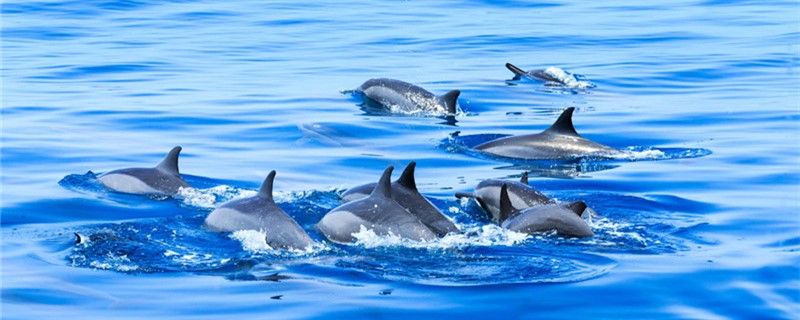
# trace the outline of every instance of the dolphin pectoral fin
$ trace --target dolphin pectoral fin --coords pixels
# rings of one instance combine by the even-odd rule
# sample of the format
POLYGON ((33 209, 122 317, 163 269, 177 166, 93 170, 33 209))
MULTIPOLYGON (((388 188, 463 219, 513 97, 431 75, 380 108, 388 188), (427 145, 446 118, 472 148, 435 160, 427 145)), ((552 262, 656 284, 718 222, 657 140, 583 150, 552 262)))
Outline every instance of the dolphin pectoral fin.
POLYGON ((456 114, 457 101, 458 97, 461 94, 460 90, 452 90, 440 97, 440 98, 445 105, 446 109, 449 114, 456 114))
POLYGON ((577 214, 580 218, 587 207, 586 203, 582 201, 576 201, 566 205, 565 207, 577 214))
POLYGON ((455 197, 459 199, 466 198, 476 198, 476 196, 474 193, 460 192, 456 192, 455 195, 455 197))
POLYGON ((508 63, 505 64, 506 68, 507 68, 516 75, 514 79, 514 80, 518 80, 520 77, 521 76, 526 74, 526 71, 523 70, 517 67, 512 64, 508 63))
POLYGON ((500 210, 498 218, 498 223, 502 223, 504 221, 509 217, 510 217, 513 212, 517 211, 513 206, 510 199, 507 188, 508 188, 506 184, 503 184, 501 188, 500 201, 500 210))
POLYGON ((545 132, 549 132, 568 135, 576 136, 580 136, 575 129, 572 120, 572 116, 576 107, 570 107, 565 109, 559 117, 552 126, 548 128, 545 132))
POLYGON ((416 186, 414 173, 415 173, 416 161, 411 161, 406 167, 397 181, 399 184, 411 190, 417 190, 417 186, 416 186))
POLYGON ((273 201, 273 187, 274 179, 276 175, 276 171, 272 170, 268 175, 264 181, 258 193, 258 195, 270 201, 273 201))
POLYGON ((524 184, 528 185, 529 181, 528 177, 529 175, 527 171, 524 171, 522 175, 520 181, 523 185, 524 184))
POLYGON ((383 173, 379 181, 370 195, 372 197, 376 196, 381 197, 391 198, 391 182, 390 180, 392 172, 394 168, 393 166, 388 166, 383 173))
POLYGON ((178 160, 182 147, 177 146, 170 150, 170 151, 162 161, 158 164, 156 168, 158 168, 169 173, 177 175, 179 174, 178 164, 178 160))

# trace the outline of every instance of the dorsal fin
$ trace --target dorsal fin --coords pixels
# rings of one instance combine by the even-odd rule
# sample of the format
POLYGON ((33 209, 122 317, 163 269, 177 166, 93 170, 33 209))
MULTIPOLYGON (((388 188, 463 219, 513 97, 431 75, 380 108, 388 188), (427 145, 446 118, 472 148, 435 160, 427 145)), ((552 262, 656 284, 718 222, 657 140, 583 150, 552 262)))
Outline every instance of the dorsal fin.
POLYGON ((509 217, 510 217, 512 213, 516 211, 511 202, 510 199, 507 188, 508 188, 506 184, 503 184, 501 188, 500 201, 500 210, 498 219, 498 223, 501 223, 509 217))
POLYGON ((529 175, 527 171, 524 171, 522 175, 520 181, 522 184, 526 184, 527 185, 529 183, 528 176, 529 175))
POLYGON ((157 166, 160 169, 173 174, 179 174, 178 163, 179 155, 182 149, 180 146, 175 146, 157 166))
POLYGON ((519 68, 510 63, 506 63, 505 66, 512 72, 517 76, 521 76, 526 74, 526 71, 519 68))
POLYGON ((272 170, 268 175, 262 184, 260 189, 258 193, 258 195, 265 198, 269 200, 273 200, 273 187, 274 179, 276 175, 276 171, 272 170))
POLYGON ((583 213, 587 207, 586 203, 582 201, 576 201, 566 205, 567 208, 575 213, 580 217, 583 213))
POLYGON ((380 179, 372 192, 370 196, 377 196, 391 198, 391 180, 390 182, 392 172, 394 168, 393 166, 388 166, 383 173, 380 179))
POLYGON ((549 132, 570 135, 579 136, 573 125, 572 117, 575 107, 566 108, 552 126, 545 131, 549 132))
POLYGON ((460 90, 451 90, 445 94, 440 97, 441 100, 444 104, 448 113, 451 114, 456 114, 457 99, 460 94, 460 90))
POLYGON ((406 167, 397 181, 397 183, 409 189, 413 190, 417 190, 415 179, 415 175, 414 177, 415 172, 416 162, 412 160, 406 167))

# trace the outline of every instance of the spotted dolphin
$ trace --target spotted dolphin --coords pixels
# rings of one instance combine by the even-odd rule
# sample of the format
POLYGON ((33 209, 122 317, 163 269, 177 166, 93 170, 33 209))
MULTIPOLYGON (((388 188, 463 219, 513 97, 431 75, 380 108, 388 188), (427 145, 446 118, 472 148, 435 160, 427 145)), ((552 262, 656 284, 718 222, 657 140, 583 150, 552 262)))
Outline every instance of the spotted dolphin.
POLYGON ((518 80, 524 77, 543 81, 547 84, 561 86, 576 89, 586 89, 595 87, 595 85, 589 81, 581 80, 576 76, 562 69, 555 67, 551 67, 544 69, 539 69, 528 71, 522 69, 509 63, 506 63, 506 67, 515 74, 514 80, 518 80))
POLYGON ((357 240, 353 234, 360 232, 363 227, 382 237, 391 234, 407 239, 416 240, 432 240, 437 238, 436 234, 430 229, 417 217, 412 214, 392 199, 391 176, 394 167, 389 166, 384 172, 376 186, 368 197, 343 204, 327 213, 318 224, 318 228, 326 238, 333 242, 340 243, 350 243, 357 240))
POLYGON ((503 137, 477 145, 474 149, 493 155, 509 158, 531 160, 567 160, 585 157, 600 157, 607 158, 621 155, 625 152, 589 140, 580 136, 573 126, 572 117, 575 108, 571 107, 564 110, 554 124, 547 129, 539 133, 526 135, 503 137))
POLYGON ((547 204, 526 208, 521 210, 514 208, 510 199, 507 185, 502 185, 500 192, 500 208, 499 221, 502 228, 512 231, 531 234, 532 233, 554 231, 559 235, 573 237, 592 237, 594 234, 590 226, 580 217, 580 213, 586 209, 586 204, 582 202, 578 202, 574 203, 569 206, 563 206, 555 204, 547 204))
POLYGON ((102 184, 110 189, 118 192, 134 194, 145 194, 174 195, 182 187, 188 187, 188 184, 180 177, 178 166, 178 159, 182 148, 179 146, 174 147, 158 165, 152 168, 128 168, 111 171, 101 175, 98 179, 102 184))
MULTIPOLYGON (((415 174, 416 162, 412 161, 407 166, 399 178, 391 184, 391 195, 394 200, 412 214, 419 218, 423 223, 440 237, 450 233, 458 233, 459 229, 454 223, 443 214, 428 200, 418 191, 415 180, 415 174)), ((368 197, 375 187, 376 183, 370 183, 348 189, 342 196, 343 201, 347 202, 368 197)))
POLYGON ((288 215, 273 201, 273 184, 276 173, 274 170, 268 174, 256 196, 226 202, 217 208, 206 217, 205 226, 209 229, 216 232, 232 232, 242 230, 253 230, 266 232, 266 242, 270 247, 278 249, 305 249, 312 245, 313 241, 305 231, 299 226, 297 222, 288 215))
POLYGON ((453 90, 448 92, 441 96, 437 96, 430 92, 418 86, 398 80, 383 78, 379 78, 366 81, 356 90, 371 100, 387 108, 397 108, 402 112, 424 112, 456 114, 457 99, 460 94, 460 90, 453 90))

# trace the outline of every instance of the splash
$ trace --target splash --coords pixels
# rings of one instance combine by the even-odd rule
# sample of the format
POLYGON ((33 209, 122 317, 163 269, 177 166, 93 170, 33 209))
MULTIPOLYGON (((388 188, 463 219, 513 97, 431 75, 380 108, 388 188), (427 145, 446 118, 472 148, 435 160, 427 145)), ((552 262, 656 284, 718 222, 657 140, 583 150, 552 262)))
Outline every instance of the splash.
POLYGON ((427 241, 425 240, 413 240, 405 238, 392 234, 381 236, 376 234, 373 230, 369 229, 362 225, 359 231, 352 235, 356 240, 354 245, 369 248, 398 246, 412 248, 441 249, 460 248, 474 246, 510 246, 522 243, 530 237, 528 235, 503 229, 495 225, 488 225, 467 227, 459 226, 463 232, 459 234, 449 234, 441 238, 427 241))
POLYGON ((547 82, 550 84, 557 86, 563 86, 568 88, 577 89, 585 89, 594 88, 595 84, 591 82, 583 80, 580 80, 580 76, 568 72, 560 68, 556 67, 548 67, 542 71, 542 73, 552 78, 557 80, 559 82, 547 82))

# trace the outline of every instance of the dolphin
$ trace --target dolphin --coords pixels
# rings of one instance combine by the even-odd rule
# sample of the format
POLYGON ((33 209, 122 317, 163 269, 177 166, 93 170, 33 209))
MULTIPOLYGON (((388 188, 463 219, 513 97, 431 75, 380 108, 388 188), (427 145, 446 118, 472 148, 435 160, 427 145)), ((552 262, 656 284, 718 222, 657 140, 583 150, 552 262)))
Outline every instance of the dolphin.
POLYGON ((461 91, 457 90, 452 90, 438 97, 432 93, 418 86, 398 80, 383 78, 371 79, 363 83, 356 91, 362 93, 369 99, 378 103, 384 107, 390 108, 394 107, 399 109, 404 112, 416 112, 421 111, 428 112, 454 114, 456 113, 457 99, 461 91))
MULTIPOLYGON (((441 237, 449 233, 458 233, 459 229, 453 222, 444 215, 429 201, 418 191, 416 184, 414 175, 416 162, 412 161, 406 167, 399 179, 391 184, 391 194, 393 199, 404 208, 419 219, 438 236, 441 237)), ((367 197, 372 193, 377 183, 367 184, 348 189, 342 196, 343 201, 348 202, 367 197)))
POLYGON ((378 183, 368 197, 343 204, 327 213, 320 221, 317 226, 326 238, 335 243, 350 243, 358 240, 352 235, 361 231, 362 227, 371 230, 379 236, 385 236, 391 234, 413 240, 432 240, 437 238, 436 234, 423 223, 419 218, 412 214, 392 199, 391 176, 394 166, 389 166, 383 173, 378 183))
POLYGON ((508 185, 501 185, 500 198, 500 208, 499 221, 502 228, 513 231, 530 234, 537 232, 545 232, 555 230, 557 234, 564 236, 575 237, 588 237, 595 236, 590 226, 579 216, 586 208, 586 204, 582 202, 577 202, 568 206, 564 206, 553 204, 547 204, 526 208, 521 210, 514 208, 510 199, 508 191, 508 185))
POLYGON ((593 83, 578 79, 575 75, 557 67, 551 67, 544 69, 539 69, 528 71, 522 69, 509 63, 506 63, 506 67, 515 74, 513 80, 518 80, 524 77, 532 79, 536 79, 544 81, 548 84, 552 84, 560 86, 578 89, 583 89, 596 87, 593 83))
POLYGON ((481 181, 475 188, 474 193, 466 193, 460 192, 456 193, 456 197, 461 198, 467 197, 472 198, 489 214, 492 221, 499 223, 500 219, 500 191, 502 186, 506 185, 512 205, 516 208, 522 209, 540 205, 555 204, 556 202, 532 187, 528 183, 528 173, 525 172, 519 182, 496 179, 489 179, 481 181))
POLYGON ((272 193, 274 178, 277 173, 273 170, 268 174, 256 196, 226 202, 217 208, 206 217, 205 226, 209 229, 216 232, 232 232, 242 230, 253 230, 266 232, 266 242, 270 247, 280 249, 306 249, 312 245, 313 241, 305 231, 299 226, 297 222, 285 213, 274 201, 272 193))
POLYGON ((182 148, 176 145, 156 167, 150 168, 128 168, 110 171, 100 176, 98 179, 103 185, 115 191, 124 193, 137 194, 147 194, 174 195, 180 188, 190 186, 180 177, 178 166, 178 158, 182 148))
POLYGON ((494 155, 509 158, 531 160, 566 160, 584 157, 601 157, 608 158, 624 154, 624 152, 589 140, 580 136, 573 126, 572 117, 575 107, 566 108, 553 125, 540 133, 525 135, 504 137, 480 144, 474 147, 477 150, 494 155))

